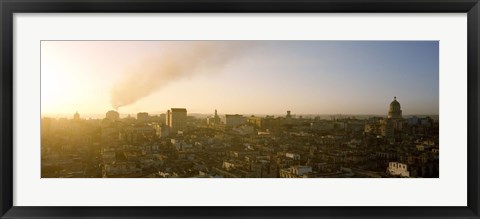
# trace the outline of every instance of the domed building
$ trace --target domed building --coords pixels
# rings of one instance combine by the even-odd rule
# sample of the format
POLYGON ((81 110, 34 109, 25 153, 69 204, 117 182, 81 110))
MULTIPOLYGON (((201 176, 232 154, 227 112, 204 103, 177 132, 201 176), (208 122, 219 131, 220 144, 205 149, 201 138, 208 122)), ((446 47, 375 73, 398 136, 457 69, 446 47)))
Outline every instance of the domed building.
POLYGON ((401 135, 404 125, 405 121, 402 116, 402 112, 400 104, 396 99, 394 96, 394 100, 390 103, 388 111, 388 115, 381 123, 381 134, 392 142, 394 142, 397 140, 401 140, 401 135))
POLYGON ((115 121, 119 120, 119 113, 117 111, 111 110, 106 113, 106 117, 105 118, 110 121, 115 121))
POLYGON ((73 119, 76 120, 80 120, 80 116, 78 112, 78 110, 74 115, 73 119))
POLYGON ((400 104, 396 99, 396 97, 394 97, 394 100, 390 103, 388 113, 388 118, 391 119, 402 119, 402 112, 400 104))

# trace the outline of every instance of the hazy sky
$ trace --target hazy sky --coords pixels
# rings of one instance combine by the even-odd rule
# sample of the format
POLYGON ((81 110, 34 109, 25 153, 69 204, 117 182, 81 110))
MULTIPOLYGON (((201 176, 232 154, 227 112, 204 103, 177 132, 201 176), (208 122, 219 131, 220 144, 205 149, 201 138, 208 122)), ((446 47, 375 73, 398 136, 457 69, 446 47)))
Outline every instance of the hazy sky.
POLYGON ((439 114, 439 43, 435 41, 42 41, 41 46, 41 106, 43 114, 64 113, 96 114, 117 108, 120 113, 136 113, 140 111, 152 113, 161 113, 172 107, 187 108, 189 113, 212 113, 217 108, 219 113, 260 114, 284 114, 289 109, 295 114, 386 114, 389 104, 395 95, 400 103, 404 114, 439 114))

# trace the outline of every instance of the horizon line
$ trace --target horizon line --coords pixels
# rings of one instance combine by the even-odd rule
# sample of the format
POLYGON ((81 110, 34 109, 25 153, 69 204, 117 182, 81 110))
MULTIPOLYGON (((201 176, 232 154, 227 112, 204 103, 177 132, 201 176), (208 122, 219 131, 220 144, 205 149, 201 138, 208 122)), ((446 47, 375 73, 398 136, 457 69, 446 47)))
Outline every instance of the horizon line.
MULTIPOLYGON (((388 114, 368 113, 291 113, 292 116, 301 115, 316 116, 314 115, 321 116, 388 116, 388 114)), ((219 115, 231 115, 254 116, 259 115, 266 116, 276 116, 280 115, 284 116, 288 113, 283 113, 216 113, 219 115)), ((166 114, 166 112, 154 113, 147 112, 143 111, 140 111, 136 113, 118 113, 125 116, 131 115, 135 115, 139 113, 148 113, 149 116, 157 116, 162 114, 166 114)), ((410 113, 408 114, 404 114, 401 116, 431 115, 434 116, 439 116, 439 113, 410 113)), ((56 116, 65 115, 71 115, 73 116, 76 112, 72 113, 41 113, 41 117, 52 115, 58 115, 56 116)), ((210 113, 190 112, 187 111, 187 114, 206 115, 214 115, 214 113, 210 113)), ((85 115, 104 115, 107 113, 84 113, 78 112, 80 116, 85 115)))

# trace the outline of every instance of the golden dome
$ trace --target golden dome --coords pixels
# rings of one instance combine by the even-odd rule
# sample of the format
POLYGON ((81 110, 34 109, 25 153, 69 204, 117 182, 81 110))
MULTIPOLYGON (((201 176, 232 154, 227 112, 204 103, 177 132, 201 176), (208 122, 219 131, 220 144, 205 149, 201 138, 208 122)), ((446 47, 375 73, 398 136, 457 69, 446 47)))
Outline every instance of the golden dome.
POLYGON ((394 97, 394 100, 390 103, 388 113, 388 118, 402 118, 402 112, 400 104, 396 99, 396 97, 394 97))

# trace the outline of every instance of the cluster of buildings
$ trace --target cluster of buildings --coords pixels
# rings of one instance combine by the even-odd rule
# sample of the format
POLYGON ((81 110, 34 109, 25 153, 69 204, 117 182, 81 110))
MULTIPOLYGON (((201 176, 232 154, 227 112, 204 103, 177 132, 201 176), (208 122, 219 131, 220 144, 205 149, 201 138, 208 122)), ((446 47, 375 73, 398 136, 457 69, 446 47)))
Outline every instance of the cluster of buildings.
POLYGON ((104 119, 83 119, 75 112, 73 119, 62 119, 42 118, 42 177, 156 177, 223 178, 311 178, 328 177, 332 178, 359 177, 439 177, 439 152, 438 119, 430 117, 403 117, 400 104, 395 98, 390 104, 386 117, 357 118, 350 116, 337 116, 326 119, 315 116, 295 116, 289 111, 283 116, 263 116, 231 114, 219 115, 216 109, 213 115, 206 117, 189 116, 186 108, 172 108, 162 115, 150 115, 145 112, 138 113, 136 117, 128 116, 121 119, 118 112, 112 110, 107 112, 104 119))

